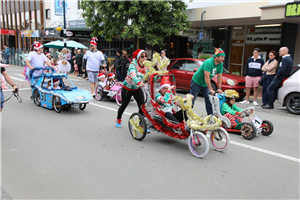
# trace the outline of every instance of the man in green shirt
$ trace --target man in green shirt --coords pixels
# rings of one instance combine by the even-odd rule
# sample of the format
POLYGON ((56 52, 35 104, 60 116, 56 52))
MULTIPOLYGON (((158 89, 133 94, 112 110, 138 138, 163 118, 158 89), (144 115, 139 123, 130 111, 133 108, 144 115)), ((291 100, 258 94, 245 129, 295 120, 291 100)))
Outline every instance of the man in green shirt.
POLYGON ((225 53, 221 48, 217 48, 219 49, 216 49, 214 54, 214 58, 210 58, 204 61, 203 63, 197 71, 193 76, 191 81, 190 92, 194 97, 192 101, 193 105, 199 93, 201 92, 205 100, 206 108, 206 110, 208 115, 213 114, 212 107, 212 105, 210 101, 208 96, 211 91, 212 95, 216 94, 211 85, 211 80, 217 73, 218 75, 217 81, 218 87, 217 92, 222 93, 221 84, 222 84, 223 62, 225 58, 225 53))

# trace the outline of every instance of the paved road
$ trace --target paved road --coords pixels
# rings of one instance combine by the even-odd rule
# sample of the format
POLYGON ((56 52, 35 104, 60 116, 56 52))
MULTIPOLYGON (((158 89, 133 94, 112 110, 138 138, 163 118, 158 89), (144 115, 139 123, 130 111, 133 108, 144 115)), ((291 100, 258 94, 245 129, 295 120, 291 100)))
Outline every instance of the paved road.
MULTIPOLYGON (((106 99, 100 102, 93 100, 84 111, 74 109, 64 110, 59 114, 53 111, 39 107, 29 100, 30 92, 28 83, 16 80, 18 85, 25 89, 20 91, 24 103, 20 104, 14 99, 6 102, 2 118, 2 186, 13 199, 64 199, 143 198, 154 199, 158 198, 213 199, 237 198, 250 199, 299 199, 299 116, 290 115, 283 109, 276 109, 268 113, 257 109, 256 113, 260 118, 272 121, 275 127, 274 133, 267 137, 259 135, 250 142, 235 134, 230 134, 232 142, 227 152, 216 152, 211 148, 207 156, 202 159, 195 158, 189 151, 186 140, 177 140, 153 131, 141 142, 135 141, 130 135, 127 125, 129 115, 137 110, 136 103, 132 101, 123 117, 122 128, 118 129, 114 127, 117 106, 115 102, 106 99)), ((77 86, 88 89, 88 81, 75 77, 71 77, 77 86)), ((203 98, 198 98, 196 104, 197 109, 204 113, 203 98)), ((9 68, 12 77, 19 77, 14 73, 19 73, 20 68, 9 68)), ((8 96, 10 92, 6 91, 4 96, 8 96)))

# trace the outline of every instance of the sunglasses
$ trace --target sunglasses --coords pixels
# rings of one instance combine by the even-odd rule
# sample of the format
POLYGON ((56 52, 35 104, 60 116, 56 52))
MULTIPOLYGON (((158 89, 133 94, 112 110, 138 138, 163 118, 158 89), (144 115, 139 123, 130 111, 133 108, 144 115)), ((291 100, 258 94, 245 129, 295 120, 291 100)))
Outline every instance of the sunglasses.
POLYGON ((146 57, 147 59, 147 55, 145 56, 139 56, 142 58, 146 57))

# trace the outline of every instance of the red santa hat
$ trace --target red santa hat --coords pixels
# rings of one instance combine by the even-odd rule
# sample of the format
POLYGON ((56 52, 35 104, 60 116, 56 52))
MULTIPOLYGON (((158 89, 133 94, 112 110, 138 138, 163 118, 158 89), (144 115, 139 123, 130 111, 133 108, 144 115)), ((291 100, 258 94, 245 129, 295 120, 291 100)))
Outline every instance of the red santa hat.
POLYGON ((53 85, 58 85, 59 83, 59 79, 53 79, 53 85))
POLYGON ((106 76, 102 73, 99 73, 98 76, 99 79, 104 77, 106 76))
POLYGON ((146 53, 145 50, 141 49, 136 50, 133 54, 133 58, 137 58, 135 59, 138 60, 141 54, 144 52, 146 53))
POLYGON ((38 50, 39 49, 43 47, 44 46, 39 43, 40 42, 34 41, 34 45, 33 43, 34 47, 34 49, 38 50))
POLYGON ((50 57, 50 53, 48 52, 44 55, 48 57, 49 55, 50 57))
POLYGON ((109 78, 114 78, 115 76, 115 74, 113 73, 109 73, 108 78, 111 79, 109 78))
POLYGON ((161 84, 158 90, 160 90, 165 87, 168 87, 168 89, 171 85, 169 79, 169 77, 167 76, 163 76, 161 82, 161 84))
POLYGON ((97 46, 97 42, 95 41, 98 41, 97 37, 93 37, 90 43, 92 45, 97 46))

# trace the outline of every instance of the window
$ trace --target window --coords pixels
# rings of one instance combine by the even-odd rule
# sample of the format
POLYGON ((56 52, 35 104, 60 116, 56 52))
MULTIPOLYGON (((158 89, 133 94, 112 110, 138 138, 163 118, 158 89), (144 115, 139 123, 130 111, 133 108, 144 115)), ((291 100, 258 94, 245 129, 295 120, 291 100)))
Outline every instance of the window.
POLYGON ((51 17, 50 9, 46 9, 46 19, 50 19, 51 17))
POLYGON ((171 69, 183 70, 185 68, 186 60, 180 60, 177 62, 173 65, 172 65, 171 69))
POLYGON ((81 9, 80 4, 81 4, 81 0, 78 0, 78 10, 81 9))
POLYGON ((193 73, 194 69, 198 69, 200 67, 196 64, 198 63, 195 63, 195 62, 191 60, 187 60, 186 63, 185 67, 185 71, 192 71, 193 73))

